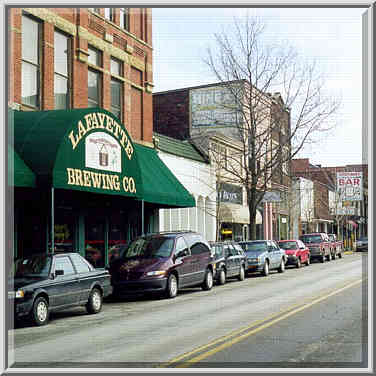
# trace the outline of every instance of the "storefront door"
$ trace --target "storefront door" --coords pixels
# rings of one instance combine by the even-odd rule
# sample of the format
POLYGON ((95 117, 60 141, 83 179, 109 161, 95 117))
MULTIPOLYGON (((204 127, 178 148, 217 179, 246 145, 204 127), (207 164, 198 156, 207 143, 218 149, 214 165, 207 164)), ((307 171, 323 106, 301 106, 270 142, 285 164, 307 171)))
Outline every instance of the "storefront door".
POLYGON ((106 229, 106 218, 102 216, 88 215, 85 219, 85 252, 84 256, 94 267, 99 268, 105 268, 105 249, 106 243, 105 239, 106 229))

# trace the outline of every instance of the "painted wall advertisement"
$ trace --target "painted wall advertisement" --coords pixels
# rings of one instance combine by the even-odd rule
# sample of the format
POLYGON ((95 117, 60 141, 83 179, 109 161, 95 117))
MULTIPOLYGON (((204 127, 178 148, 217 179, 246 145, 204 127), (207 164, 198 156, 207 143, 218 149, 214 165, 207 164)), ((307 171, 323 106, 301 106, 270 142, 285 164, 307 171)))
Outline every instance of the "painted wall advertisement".
POLYGON ((363 201, 363 176, 362 172, 337 172, 337 190, 339 195, 340 201, 363 201))
POLYGON ((216 126, 220 125, 225 126, 234 126, 240 121, 240 114, 235 108, 235 100, 229 91, 222 87, 209 87, 207 88, 195 89, 190 91, 191 115, 192 127, 209 126, 216 126))

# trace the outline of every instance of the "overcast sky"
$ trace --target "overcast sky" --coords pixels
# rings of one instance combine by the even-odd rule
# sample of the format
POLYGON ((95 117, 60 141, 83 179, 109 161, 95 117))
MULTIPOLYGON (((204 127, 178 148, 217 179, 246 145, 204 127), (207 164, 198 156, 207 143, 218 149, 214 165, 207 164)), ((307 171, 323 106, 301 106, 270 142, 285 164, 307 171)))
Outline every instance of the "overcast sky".
MULTIPOLYGON (((302 58, 316 61, 326 80, 326 86, 329 92, 341 98, 342 106, 336 117, 337 127, 323 138, 321 143, 299 154, 300 158, 310 158, 312 163, 331 166, 362 163, 362 15, 366 9, 354 8, 337 8, 333 9, 321 8, 258 8, 252 9, 248 8, 249 14, 258 16, 266 25, 267 40, 287 41, 296 48, 302 58)), ((153 8, 154 92, 212 83, 216 81, 202 61, 206 48, 214 43, 213 35, 233 23, 233 17, 245 15, 248 10, 239 8, 178 8, 153 8)))

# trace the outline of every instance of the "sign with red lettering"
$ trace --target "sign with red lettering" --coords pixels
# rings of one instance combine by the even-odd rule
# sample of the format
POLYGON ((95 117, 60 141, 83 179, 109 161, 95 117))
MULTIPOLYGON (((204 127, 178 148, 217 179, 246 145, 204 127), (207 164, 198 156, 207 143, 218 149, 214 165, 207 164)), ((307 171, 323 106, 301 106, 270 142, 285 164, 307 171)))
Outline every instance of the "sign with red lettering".
POLYGON ((363 179, 362 172, 337 172, 337 190, 341 201, 361 201, 363 198, 363 179))

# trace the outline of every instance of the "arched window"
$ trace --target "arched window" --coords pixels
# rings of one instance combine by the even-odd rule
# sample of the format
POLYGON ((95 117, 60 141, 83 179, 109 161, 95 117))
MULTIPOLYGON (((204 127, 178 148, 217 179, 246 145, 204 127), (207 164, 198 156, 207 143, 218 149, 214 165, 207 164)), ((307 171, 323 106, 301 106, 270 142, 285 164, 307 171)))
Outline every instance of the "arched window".
POLYGON ((181 230, 189 230, 189 208, 184 208, 180 209, 181 219, 181 230))
POLYGON ((202 234, 204 235, 205 233, 205 213, 204 200, 202 196, 199 196, 197 203, 197 231, 202 234))
POLYGON ((197 207, 193 207, 189 208, 189 229, 193 231, 197 231, 197 207))
POLYGON ((215 236, 213 231, 214 227, 215 209, 213 203, 208 196, 207 198, 206 196, 205 203, 205 238, 208 240, 215 240, 215 236))
POLYGON ((164 231, 169 231, 171 230, 170 225, 170 215, 171 217, 170 209, 163 209, 164 219, 164 231))

